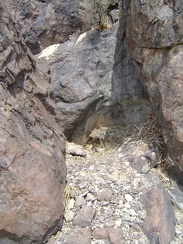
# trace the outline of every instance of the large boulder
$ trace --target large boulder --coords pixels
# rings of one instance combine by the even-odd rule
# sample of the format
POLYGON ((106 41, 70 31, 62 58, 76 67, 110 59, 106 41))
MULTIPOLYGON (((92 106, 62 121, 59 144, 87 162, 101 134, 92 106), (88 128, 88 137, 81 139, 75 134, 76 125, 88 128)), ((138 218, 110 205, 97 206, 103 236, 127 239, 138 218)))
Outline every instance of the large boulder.
POLYGON ((44 70, 47 63, 47 72, 50 73, 51 79, 50 83, 53 87, 51 98, 55 101, 56 105, 54 110, 57 118, 65 129, 65 133, 68 138, 76 141, 82 143, 86 141, 89 134, 94 127, 111 125, 119 121, 126 123, 140 122, 149 109, 149 104, 143 88, 139 81, 138 77, 135 77, 133 70, 133 63, 129 69, 127 59, 120 59, 122 54, 118 54, 125 50, 116 51, 116 45, 118 29, 117 23, 110 28, 104 31, 92 30, 79 35, 73 35, 67 42, 50 46, 37 55, 37 61, 44 70), (117 58, 115 53, 118 52, 117 58), (119 112, 116 112, 119 107, 119 112), (123 109, 121 108, 122 103, 123 109))
POLYGON ((20 33, 16 29, 18 28, 16 24, 6 11, 6 8, 0 3, 0 50, 1 54, 0 59, 0 156, 0 239, 1 243, 12 243, 11 239, 20 243, 41 243, 61 226, 64 210, 62 197, 65 185, 66 173, 66 169, 64 157, 64 137, 52 114, 53 109, 49 97, 51 90, 48 77, 42 75, 36 67, 36 64, 29 50, 19 37, 20 33))
POLYGON ((158 113, 162 128, 165 145, 166 154, 169 159, 170 163, 183 167, 183 108, 182 110, 183 102, 183 28, 182 24, 183 20, 183 4, 182 0, 173 1, 165 1, 161 0, 155 1, 139 1, 135 0, 133 1, 123 1, 123 13, 124 19, 122 24, 125 30, 125 37, 124 41, 128 47, 128 53, 131 58, 138 69, 141 77, 141 82, 143 83, 147 90, 155 109, 158 113))

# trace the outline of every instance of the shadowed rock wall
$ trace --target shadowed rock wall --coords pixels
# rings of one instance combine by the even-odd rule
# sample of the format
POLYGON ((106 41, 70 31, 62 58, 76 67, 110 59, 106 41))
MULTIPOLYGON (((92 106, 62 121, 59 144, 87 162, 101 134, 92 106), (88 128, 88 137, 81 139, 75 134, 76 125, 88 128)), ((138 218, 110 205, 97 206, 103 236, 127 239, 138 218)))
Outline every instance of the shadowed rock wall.
POLYGON ((136 67, 138 68, 141 79, 141 81, 148 92, 155 110, 157 111, 161 123, 166 150, 166 154, 170 160, 171 163, 179 166, 180 168, 183 167, 183 108, 183 50, 183 0, 172 1, 174 0, 166 1, 159 0, 157 1, 144 1, 140 0, 128 1, 123 0, 123 23, 125 34, 124 43, 128 49, 129 56, 136 67))

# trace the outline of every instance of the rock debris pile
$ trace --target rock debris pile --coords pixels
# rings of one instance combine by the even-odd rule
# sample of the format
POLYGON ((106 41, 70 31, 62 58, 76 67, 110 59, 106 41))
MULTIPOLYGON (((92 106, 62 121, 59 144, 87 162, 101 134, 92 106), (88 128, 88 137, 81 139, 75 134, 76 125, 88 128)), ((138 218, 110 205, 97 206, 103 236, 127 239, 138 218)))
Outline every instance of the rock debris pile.
POLYGON ((110 149, 101 144, 95 147, 87 145, 83 150, 80 146, 68 143, 67 159, 68 177, 67 186, 65 190, 65 221, 62 230, 52 237, 47 243, 52 244, 118 244, 122 243, 127 244, 162 243, 182 243, 183 239, 183 215, 181 211, 177 209, 174 217, 174 209, 169 195, 167 191, 173 188, 169 179, 162 173, 158 177, 157 170, 149 168, 146 172, 141 172, 137 169, 133 169, 134 159, 133 161, 132 151, 136 153, 136 158, 147 151, 147 144, 140 142, 135 144, 131 143, 123 143, 117 148, 110 149), (166 184, 166 188, 162 183, 166 184))

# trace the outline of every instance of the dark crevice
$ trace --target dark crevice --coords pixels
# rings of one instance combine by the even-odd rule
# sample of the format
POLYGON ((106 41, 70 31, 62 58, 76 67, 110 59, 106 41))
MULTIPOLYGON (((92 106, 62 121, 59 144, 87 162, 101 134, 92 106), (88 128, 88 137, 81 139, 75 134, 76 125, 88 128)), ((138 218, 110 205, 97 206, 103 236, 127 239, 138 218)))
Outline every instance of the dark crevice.
POLYGON ((118 3, 114 4, 110 4, 107 9, 108 14, 109 13, 113 10, 118 9, 119 5, 118 3))

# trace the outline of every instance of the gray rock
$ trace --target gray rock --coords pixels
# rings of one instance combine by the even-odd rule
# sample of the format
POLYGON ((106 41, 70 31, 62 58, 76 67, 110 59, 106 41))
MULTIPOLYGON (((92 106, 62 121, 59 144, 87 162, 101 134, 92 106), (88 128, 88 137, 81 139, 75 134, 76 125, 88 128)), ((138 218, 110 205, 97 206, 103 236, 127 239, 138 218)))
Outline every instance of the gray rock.
POLYGON ((70 155, 77 156, 86 157, 86 152, 82 146, 80 145, 78 145, 74 143, 68 142, 67 145, 66 150, 67 148, 67 153, 72 154, 70 155))
POLYGON ((122 220, 125 221, 130 221, 131 219, 131 218, 130 214, 126 213, 123 213, 122 216, 122 220))
POLYGON ((150 165, 149 164, 145 164, 142 169, 141 171, 143 174, 147 174, 150 170, 150 165))
POLYGON ((154 108, 157 112, 163 133, 167 156, 169 156, 170 160, 180 168, 183 166, 183 127, 181 122, 183 117, 181 105, 183 102, 183 84, 182 80, 183 74, 183 58, 182 54, 183 48, 183 28, 182 24, 183 18, 183 9, 182 1, 177 1, 174 3, 171 1, 163 1, 159 0, 155 2, 147 1, 140 2, 136 0, 130 2, 124 1, 123 6, 123 14, 124 20, 121 24, 124 28, 126 35, 123 42, 127 45, 128 52, 135 65, 137 68, 142 84, 146 87, 154 108))
MULTIPOLYGON (((94 30, 89 31, 79 36, 74 35, 66 42, 57 46, 57 49, 51 54, 46 56, 41 53, 37 56, 37 63, 44 63, 44 70, 46 64, 50 73, 53 90, 52 97, 56 103, 55 112, 58 119, 65 129, 65 133, 69 140, 73 140, 77 143, 83 143, 90 139, 90 133, 95 127, 106 126, 116 123, 117 120, 126 123, 140 122, 149 110, 149 105, 145 96, 142 98, 143 89, 137 78, 131 79, 130 76, 134 69, 128 71, 127 61, 121 60, 120 57, 114 59, 115 53, 118 24, 116 23, 113 27, 101 32, 94 30), (123 75, 128 78, 123 82, 123 75), (119 117, 120 113, 124 116, 119 117)), ((124 52, 124 50, 119 50, 119 52, 124 52)))
MULTIPOLYGON (((118 12, 110 14, 111 11, 107 11, 112 1, 112 5, 114 2, 113 0, 105 0, 101 2, 92 2, 88 0, 83 1, 75 0, 61 1, 57 0, 47 1, 38 1, 34 0, 30 1, 21 0, 15 3, 13 0, 6 0, 7 7, 11 8, 13 16, 19 23, 21 31, 26 43, 34 54, 39 52, 46 47, 52 44, 58 43, 62 43, 68 39, 71 34, 76 33, 81 33, 94 27, 96 29, 100 29, 108 27, 110 24, 109 18, 109 14, 113 16, 114 22, 118 19, 118 12), (104 26, 104 21, 106 26, 104 26)), ((118 8, 114 3, 114 10, 118 8)), ((115 0, 116 4, 119 1, 115 0)))
POLYGON ((82 206, 85 202, 84 197, 78 196, 76 198, 76 206, 82 206))
POLYGON ((176 207, 177 206, 182 212, 183 210, 183 192, 178 189, 180 188, 178 188, 176 183, 174 183, 171 188, 171 189, 168 190, 168 192, 172 200, 176 207))

